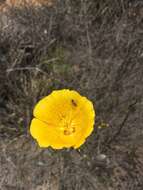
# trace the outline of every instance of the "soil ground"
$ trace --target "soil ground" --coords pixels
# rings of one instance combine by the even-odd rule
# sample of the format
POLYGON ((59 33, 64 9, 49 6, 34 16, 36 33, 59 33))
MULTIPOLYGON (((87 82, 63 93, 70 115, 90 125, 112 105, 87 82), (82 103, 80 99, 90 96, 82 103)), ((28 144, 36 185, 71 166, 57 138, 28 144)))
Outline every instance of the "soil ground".
POLYGON ((56 0, 53 7, 41 7, 36 9, 32 7, 12 8, 7 12, 1 13, 0 22, 0 190, 143 190, 143 0, 92 0, 88 1, 84 0, 79 1, 69 0, 56 0), (80 149, 76 150, 70 149, 66 150, 41 149, 31 137, 29 133, 29 127, 32 116, 32 111, 34 106, 37 101, 48 94, 53 90, 67 88, 76 90, 93 101, 96 111, 96 115, 95 130, 80 149))

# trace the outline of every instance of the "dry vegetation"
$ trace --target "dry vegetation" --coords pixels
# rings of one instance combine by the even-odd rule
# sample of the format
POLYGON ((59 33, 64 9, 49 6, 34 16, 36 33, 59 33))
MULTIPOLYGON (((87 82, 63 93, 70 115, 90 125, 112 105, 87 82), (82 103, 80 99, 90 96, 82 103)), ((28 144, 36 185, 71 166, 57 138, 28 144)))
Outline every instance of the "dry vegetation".
POLYGON ((37 8, 24 6, 22 9, 15 7, 4 13, 0 13, 0 148, 1 152, 0 157, 0 190, 115 190, 143 190, 143 130, 142 126, 143 120, 143 14, 143 0, 57 0, 52 7, 44 6, 37 8), (36 102, 54 89, 59 89, 62 88, 69 88, 77 90, 88 97, 93 101, 96 108, 97 115, 94 132, 88 139, 86 143, 78 150, 68 150, 56 151, 49 149, 46 150, 38 148, 37 144, 32 140, 29 134, 29 123, 32 117, 32 109, 36 102), (97 127, 102 125, 102 129, 97 127))
POLYGON ((36 7, 46 6, 50 7, 48 6, 53 6, 54 2, 54 0, 1 0, 0 3, 0 11, 1 11, 5 12, 9 10, 9 8, 16 8, 16 7, 20 9, 26 6, 29 6, 27 7, 31 6, 36 7))

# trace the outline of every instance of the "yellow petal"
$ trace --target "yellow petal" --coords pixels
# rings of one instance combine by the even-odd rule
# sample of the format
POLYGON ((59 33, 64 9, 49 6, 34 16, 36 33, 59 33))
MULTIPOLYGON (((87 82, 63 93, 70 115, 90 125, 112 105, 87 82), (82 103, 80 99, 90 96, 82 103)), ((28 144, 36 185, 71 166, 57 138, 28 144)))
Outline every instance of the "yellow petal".
POLYGON ((45 123, 37 119, 33 119, 31 123, 30 130, 31 135, 36 139, 40 147, 43 147, 54 146, 56 149, 63 148, 64 144, 62 144, 62 143, 58 137, 58 135, 55 129, 54 131, 52 126, 49 126, 45 123))

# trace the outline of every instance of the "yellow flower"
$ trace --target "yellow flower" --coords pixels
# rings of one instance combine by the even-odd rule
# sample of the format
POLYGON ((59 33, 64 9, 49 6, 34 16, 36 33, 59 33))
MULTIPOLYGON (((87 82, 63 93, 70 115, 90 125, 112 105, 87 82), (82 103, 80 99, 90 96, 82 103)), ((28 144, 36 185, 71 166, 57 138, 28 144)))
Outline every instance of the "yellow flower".
POLYGON ((36 139, 40 147, 48 147, 50 146, 55 149, 70 148, 68 147, 78 148, 84 143, 86 138, 90 135, 93 130, 95 113, 92 102, 75 91, 66 89, 58 90, 54 91, 49 95, 39 101, 35 107, 34 112, 34 118, 31 123, 30 130, 31 135, 36 139))

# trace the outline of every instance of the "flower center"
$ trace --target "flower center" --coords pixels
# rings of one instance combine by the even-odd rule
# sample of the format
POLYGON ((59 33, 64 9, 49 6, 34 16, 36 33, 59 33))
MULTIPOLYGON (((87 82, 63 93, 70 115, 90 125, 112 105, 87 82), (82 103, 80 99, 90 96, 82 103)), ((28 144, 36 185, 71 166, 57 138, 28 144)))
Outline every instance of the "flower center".
POLYGON ((76 132, 74 131, 76 131, 74 126, 71 120, 66 118, 63 118, 63 119, 60 124, 61 127, 60 127, 63 132, 64 135, 69 136, 67 135, 72 135, 72 134, 76 132))
POLYGON ((62 115, 61 113, 60 117, 60 121, 59 126, 60 124, 60 129, 62 130, 63 134, 67 136, 70 135, 71 135, 76 132, 75 124, 74 119, 75 112, 77 109, 77 105, 78 107, 77 101, 75 99, 71 99, 70 102, 71 109, 69 109, 69 110, 66 114, 62 115))
POLYGON ((67 114, 64 118, 64 115, 61 119, 60 124, 60 128, 62 131, 64 135, 68 136, 69 135, 73 135, 71 134, 75 133, 76 130, 75 125, 72 118, 70 117, 72 117, 71 114, 67 114))
POLYGON ((64 131, 64 135, 70 135, 74 133, 75 131, 75 127, 70 127, 69 129, 65 129, 64 131))

